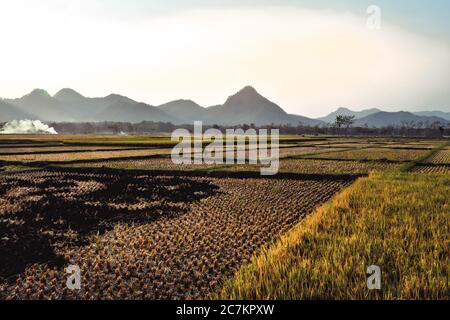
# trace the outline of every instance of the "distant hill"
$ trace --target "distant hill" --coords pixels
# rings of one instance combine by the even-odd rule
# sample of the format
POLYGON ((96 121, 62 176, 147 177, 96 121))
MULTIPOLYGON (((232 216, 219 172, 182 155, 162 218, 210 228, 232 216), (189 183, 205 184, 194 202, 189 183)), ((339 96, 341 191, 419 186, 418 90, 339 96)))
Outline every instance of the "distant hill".
MULTIPOLYGON (((137 102, 127 97, 115 94, 111 94, 105 97, 95 98, 87 98, 72 89, 67 88, 61 90, 53 96, 55 99, 64 105, 66 110, 72 115, 72 117, 80 121, 94 121, 99 119, 98 115, 104 112, 109 107, 117 103, 132 104, 137 102)), ((101 121, 108 120, 99 118, 101 121)))
POLYGON ((450 121, 437 117, 419 116, 409 112, 379 112, 362 118, 355 121, 354 126, 358 126, 362 127, 366 125, 369 127, 374 127, 397 126, 401 125, 404 123, 413 123, 417 124, 421 123, 425 125, 429 125, 435 122, 439 122, 445 124, 450 121))
POLYGON ((33 115, 24 112, 18 108, 0 99, 0 122, 6 122, 14 120, 37 119, 37 117, 33 115))
POLYGON ((207 117, 207 110, 191 100, 175 100, 159 106, 158 108, 174 118, 176 118, 176 124, 185 124, 189 123, 191 124, 195 121, 204 121, 207 117))
POLYGON ((357 119, 363 118, 372 114, 382 111, 376 108, 368 109, 360 111, 353 111, 347 108, 340 108, 335 111, 324 117, 318 119, 323 121, 327 123, 334 123, 336 119, 336 117, 340 115, 345 116, 354 116, 356 120, 357 119))
MULTIPOLYGON (((26 114, 34 114, 33 119, 38 119, 47 121, 64 122, 95 121, 106 121, 108 118, 103 119, 97 115, 103 114, 107 108, 114 106, 117 108, 117 103, 123 103, 125 106, 129 104, 137 104, 137 102, 127 97, 115 94, 111 94, 105 97, 93 98, 88 98, 69 88, 65 88, 56 93, 52 98, 45 90, 40 89, 36 89, 21 98, 4 100, 6 102, 15 107, 26 114)), ((128 117, 136 119, 136 116, 128 114, 123 119, 126 123, 128 117)))
POLYGON ((434 111, 425 111, 423 112, 414 112, 415 115, 422 116, 437 117, 445 119, 450 121, 450 112, 434 111))
POLYGON ((280 125, 286 124, 297 125, 300 121, 305 125, 319 125, 324 123, 319 120, 288 114, 280 107, 259 94, 253 87, 247 86, 234 95, 230 96, 223 105, 207 108, 208 114, 206 122, 211 124, 215 123, 223 125, 235 125, 245 123, 259 125, 267 125, 271 124, 280 125))
POLYGON ((117 101, 98 114, 95 117, 97 121, 105 121, 126 122, 137 123, 143 121, 166 122, 178 122, 177 119, 169 115, 165 112, 156 107, 151 106, 144 103, 129 102, 117 101))
POLYGON ((300 116, 287 114, 282 108, 261 95, 252 86, 246 86, 234 95, 230 96, 223 105, 218 105, 206 108, 202 107, 190 100, 176 100, 158 107, 173 117, 178 119, 179 123, 192 123, 196 120, 201 120, 206 124, 231 125, 247 124, 264 125, 274 124, 279 125, 287 124, 296 125, 300 122, 306 125, 319 125, 324 123, 321 121, 300 116))
POLYGON ((23 112, 27 114, 31 114, 35 115, 38 119, 48 121, 74 121, 76 120, 72 115, 71 111, 62 103, 50 96, 45 90, 39 89, 35 89, 30 93, 20 98, 16 99, 10 99, 5 101, 9 103, 18 108, 23 112))

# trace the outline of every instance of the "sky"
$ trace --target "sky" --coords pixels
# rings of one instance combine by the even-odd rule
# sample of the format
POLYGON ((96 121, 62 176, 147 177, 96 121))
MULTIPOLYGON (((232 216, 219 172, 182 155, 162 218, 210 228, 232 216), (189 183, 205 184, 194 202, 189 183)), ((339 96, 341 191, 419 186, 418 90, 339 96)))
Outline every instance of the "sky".
POLYGON ((241 0, 173 0, 169 1, 121 0, 0 0, 0 97, 10 98, 22 96, 35 88, 42 88, 53 94, 62 88, 70 87, 87 96, 104 96, 115 92, 155 106, 176 99, 191 99, 203 106, 217 105, 246 85, 252 85, 263 95, 281 106, 287 112, 312 117, 323 116, 339 107, 347 107, 355 110, 376 107, 389 111, 450 110, 450 0, 371 0, 338 0, 334 1, 316 0, 263 0, 259 1, 241 0), (366 9, 375 4, 380 10, 379 20, 366 9), (379 28, 368 27, 368 21, 379 21, 379 28))

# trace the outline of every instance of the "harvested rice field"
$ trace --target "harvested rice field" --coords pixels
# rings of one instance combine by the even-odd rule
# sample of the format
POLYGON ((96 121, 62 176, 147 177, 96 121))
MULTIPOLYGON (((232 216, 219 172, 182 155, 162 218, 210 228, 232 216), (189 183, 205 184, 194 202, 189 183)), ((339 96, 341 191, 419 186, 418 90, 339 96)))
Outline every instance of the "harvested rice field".
POLYGON ((143 149, 141 150, 125 150, 103 151, 82 152, 78 153, 70 152, 52 153, 48 154, 44 153, 36 154, 14 155, 0 155, 0 161, 29 162, 66 162, 84 160, 106 159, 117 158, 142 157, 160 155, 169 155, 172 149, 143 149))
MULTIPOLYGON (((34 145, 36 146, 22 147, 23 146, 4 148, 0 148, 0 155, 13 155, 36 154, 61 153, 70 152, 76 152, 99 151, 106 151, 125 150, 129 150, 130 148, 125 147, 105 146, 107 147, 97 146, 40 146, 34 145)), ((136 148, 131 148, 132 149, 136 148)))
POLYGON ((285 172, 307 173, 326 174, 367 174, 372 171, 379 171, 392 170, 399 167, 398 165, 384 162, 369 162, 347 161, 319 160, 311 159, 288 159, 280 161, 280 171, 285 172))
POLYGON ((450 165, 450 150, 448 150, 444 149, 446 150, 441 150, 429 158, 425 161, 426 163, 437 164, 443 164, 450 165))
POLYGON ((0 299, 15 299, 113 299, 117 298, 158 299, 204 298, 215 289, 223 278, 231 275, 266 243, 283 234, 317 206, 328 200, 337 192, 351 183, 353 179, 312 179, 300 180, 212 178, 208 177, 158 176, 127 173, 117 175, 106 172, 85 173, 56 171, 40 171, 20 174, 2 176, 0 180, 1 207, 0 286, 0 299), (77 264, 83 272, 83 290, 72 292, 64 286, 66 275, 62 267, 68 264, 77 264))
POLYGON ((309 157, 324 159, 350 160, 365 161, 389 161, 398 162, 409 161, 417 159, 422 157, 428 154, 430 150, 421 150, 399 149, 377 148, 364 148, 366 149, 351 150, 339 152, 335 152, 318 155, 314 155, 309 157))
MULTIPOLYGON (((141 159, 113 160, 97 162, 91 162, 79 163, 69 166, 79 168, 103 168, 137 170, 152 170, 163 171, 168 170, 191 171, 208 171, 210 170, 243 172, 250 171, 259 171, 261 167, 267 167, 267 165, 225 165, 203 164, 199 166, 194 164, 174 164, 170 158, 153 158, 149 159, 141 159)), ((379 171, 392 170, 400 167, 398 164, 386 162, 373 162, 344 161, 312 159, 293 159, 288 158, 279 160, 279 172, 291 172, 305 174, 367 174, 372 171, 379 171)))
MULTIPOLYGON (((369 162, 347 161, 313 159, 281 159, 279 169, 280 172, 290 172, 302 174, 360 174, 367 174, 373 171, 382 171, 393 170, 399 168, 399 164, 384 162, 369 162)), ((223 170, 240 171, 256 171, 260 169, 261 165, 256 166, 242 165, 236 165, 234 166, 227 167, 223 170)))
POLYGON ((138 159, 116 160, 109 160, 97 162, 84 162, 71 165, 64 167, 87 168, 109 168, 114 169, 137 170, 176 170, 180 171, 203 170, 209 170, 217 168, 223 166, 217 165, 212 165, 202 164, 201 166, 192 164, 176 164, 172 162, 171 158, 167 157, 163 158, 138 159))
MULTIPOLYGON (((265 253, 267 247, 278 242, 306 220, 321 221, 320 212, 362 179, 383 175, 387 177, 385 193, 391 192, 388 180, 400 173, 407 177, 413 175, 419 179, 443 179, 441 188, 449 175, 448 150, 443 141, 426 141, 402 139, 325 138, 291 137, 280 139, 278 174, 268 177, 260 175, 262 164, 174 164, 170 157, 172 150, 168 136, 148 137, 111 137, 93 136, 29 137, 0 140, 0 299, 207 299, 221 296, 227 283, 245 287, 247 283, 229 282, 265 253), (73 290, 68 288, 66 268, 72 264, 80 268, 82 282, 79 289, 73 290)), ((277 270, 284 270, 282 258, 276 258, 277 270)), ((299 264, 309 265, 315 257, 306 257, 299 264)), ((347 240, 353 243, 361 236, 351 234, 347 240)), ((307 254, 309 246, 302 244, 298 250, 307 254)), ((358 198, 349 198, 362 206, 367 205, 358 198)), ((326 230, 312 230, 320 238, 326 230)), ((320 270, 312 268, 312 274, 322 274, 320 270)), ((412 190, 419 195, 429 191, 412 190)), ((302 297, 314 294, 305 290, 302 297)), ((323 292, 316 297, 327 297, 327 292, 323 292)), ((347 217, 349 227, 354 217, 347 217)))
POLYGON ((420 173, 429 174, 446 175, 450 175, 450 165, 419 165, 414 167, 413 167, 411 171, 413 172, 420 173))

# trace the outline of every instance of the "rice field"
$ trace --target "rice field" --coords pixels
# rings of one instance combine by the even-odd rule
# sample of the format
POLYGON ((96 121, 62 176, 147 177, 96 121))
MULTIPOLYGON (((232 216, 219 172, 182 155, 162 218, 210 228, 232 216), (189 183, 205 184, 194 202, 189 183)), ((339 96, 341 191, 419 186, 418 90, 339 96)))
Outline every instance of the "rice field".
POLYGON ((449 259, 450 203, 450 185, 448 176, 433 176, 404 173, 378 173, 361 179, 305 219, 273 244, 267 246, 232 277, 226 280, 221 288, 210 297, 214 299, 252 300, 321 299, 376 299, 396 300, 405 299, 450 299, 448 280, 450 269, 449 259), (368 290, 366 286, 366 267, 377 264, 381 269, 381 290, 368 290))
POLYGON ((427 163, 435 164, 450 165, 450 150, 444 149, 445 150, 441 150, 425 161, 427 163))
POLYGON ((450 171, 448 146, 441 141, 411 139, 308 137, 285 136, 280 139, 279 175, 264 177, 258 175, 262 165, 241 164, 223 165, 174 164, 170 157, 172 143, 169 136, 72 136, 4 136, 0 141, 0 299, 202 299, 213 298, 288 299, 417 298, 445 298, 442 274, 446 272, 442 249, 448 246, 448 217, 449 207, 443 195, 447 192, 450 171), (380 247, 388 251, 376 261, 388 261, 395 270, 407 276, 406 280, 389 276, 394 283, 386 292, 370 295, 361 291, 360 257, 377 253, 380 247), (65 268, 69 265, 79 265, 82 277, 82 289, 73 291, 67 288, 65 268), (382 238, 361 232, 365 216, 373 228, 384 231, 382 238), (332 263, 344 265, 334 279, 324 275, 332 263), (431 272, 424 275, 411 272, 413 264, 431 272), (431 252, 427 248, 434 248, 434 269, 430 267, 431 252), (420 291, 417 285, 428 285, 426 291, 420 291), (424 237, 413 232, 413 225, 424 237), (304 234, 315 235, 305 241, 304 234), (298 266, 309 266, 306 272, 298 266), (398 269, 401 262, 407 269, 398 269), (399 251, 408 253, 402 258, 399 251))
POLYGON ((446 175, 450 175, 450 165, 420 165, 413 167, 411 171, 417 173, 429 174, 446 175))
POLYGON ((108 146, 104 147, 100 146, 47 146, 31 145, 27 147, 20 146, 4 148, 0 148, 0 156, 7 155, 15 155, 38 154, 60 153, 73 152, 101 151, 108 151, 125 150, 130 149, 125 147, 108 146))
POLYGON ((311 157, 322 159, 350 160, 361 161, 383 161, 402 162, 414 160, 423 157, 430 152, 427 150, 420 150, 416 149, 412 150, 408 149, 399 149, 377 148, 366 148, 364 149, 350 150, 339 152, 335 152, 317 155, 312 155, 311 157))
POLYGON ((351 183, 351 179, 298 180, 211 178, 207 177, 157 176, 139 174, 81 173, 58 171, 40 171, 20 174, 2 176, 0 180, 1 204, 0 208, 2 241, 0 248, 0 299, 159 299, 204 298, 215 289, 223 278, 231 275, 265 244, 287 231, 318 205, 330 199, 332 195, 351 183), (75 293, 64 286, 66 276, 62 267, 68 264, 79 265, 83 273, 83 289, 75 293))
MULTIPOLYGON (((69 167, 84 168, 105 168, 129 170, 145 170, 164 171, 168 170, 187 171, 221 171, 244 172, 256 172, 266 165, 251 165, 247 164, 243 165, 233 164, 235 165, 219 164, 202 164, 201 166, 193 164, 174 164, 170 158, 153 158, 149 159, 110 160, 97 162, 85 162, 69 165, 69 167)), ((288 172, 303 174, 328 174, 332 175, 339 174, 367 174, 373 171, 382 171, 393 170, 399 168, 399 164, 384 162, 369 162, 347 161, 308 159, 295 159, 287 158, 280 160, 279 167, 279 172, 288 172)))
POLYGON ((30 162, 65 162, 85 160, 107 159, 137 157, 145 157, 159 155, 170 155, 171 149, 163 149, 151 149, 129 150, 90 151, 82 152, 72 152, 50 153, 36 153, 30 154, 8 155, 0 155, 0 161, 21 162, 25 163, 30 162))

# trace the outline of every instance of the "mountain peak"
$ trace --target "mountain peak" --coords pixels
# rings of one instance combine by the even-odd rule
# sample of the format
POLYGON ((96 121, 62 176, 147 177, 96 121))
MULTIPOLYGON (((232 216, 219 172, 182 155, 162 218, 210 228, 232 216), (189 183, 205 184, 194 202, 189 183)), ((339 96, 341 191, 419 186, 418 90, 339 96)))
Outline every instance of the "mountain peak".
POLYGON ((50 96, 48 92, 42 89, 35 89, 26 96, 46 97, 50 97, 50 96))
POLYGON ((246 86, 240 90, 237 94, 238 95, 259 95, 259 94, 256 90, 256 89, 251 86, 246 86))
POLYGON ((336 111, 336 113, 343 112, 353 112, 353 111, 347 108, 343 107, 339 107, 336 111))
POLYGON ((70 101, 82 99, 85 97, 81 95, 81 94, 72 89, 68 88, 64 88, 62 89, 54 95, 54 98, 64 101, 70 101))
POLYGON ((261 95, 251 86, 246 86, 239 91, 235 94, 229 97, 226 103, 227 104, 228 102, 232 102, 232 104, 250 103, 250 104, 266 102, 267 99, 265 98, 261 95))

